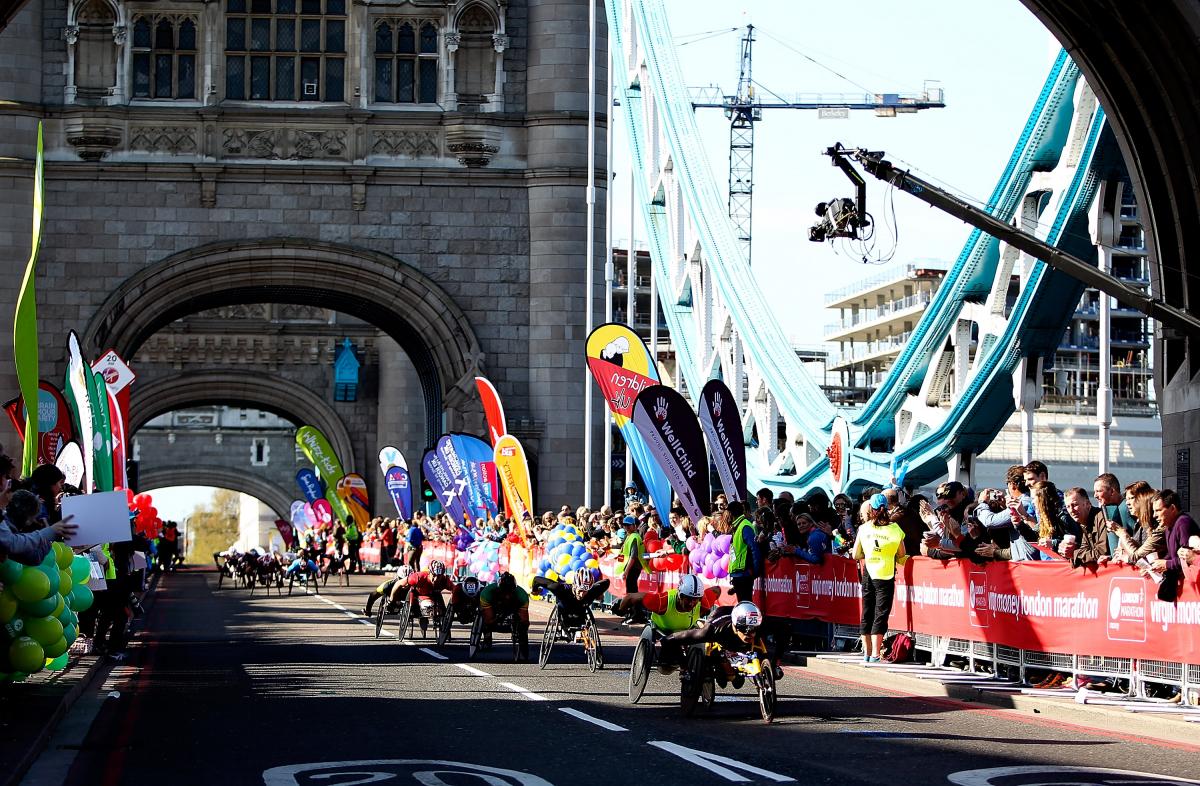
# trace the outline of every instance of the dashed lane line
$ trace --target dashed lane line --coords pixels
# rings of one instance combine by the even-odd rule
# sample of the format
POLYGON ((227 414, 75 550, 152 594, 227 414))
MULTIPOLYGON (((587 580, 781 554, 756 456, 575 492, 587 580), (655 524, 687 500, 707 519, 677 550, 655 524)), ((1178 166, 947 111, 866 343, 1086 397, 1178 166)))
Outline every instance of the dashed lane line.
POLYGON ((618 725, 596 717, 570 707, 559 707, 558 710, 564 713, 609 731, 620 732, 628 732, 627 728, 618 725))
POLYGON ((420 651, 438 660, 443 661, 447 661, 448 657, 429 648, 423 647, 419 649, 420 651))
POLYGON ((521 686, 512 683, 504 682, 499 682, 500 685, 505 688, 520 694, 534 701, 547 701, 548 699, 521 686))
POLYGON ((456 663, 455 666, 469 673, 479 677, 490 678, 495 678, 491 674, 476 668, 467 664, 460 663, 456 663))

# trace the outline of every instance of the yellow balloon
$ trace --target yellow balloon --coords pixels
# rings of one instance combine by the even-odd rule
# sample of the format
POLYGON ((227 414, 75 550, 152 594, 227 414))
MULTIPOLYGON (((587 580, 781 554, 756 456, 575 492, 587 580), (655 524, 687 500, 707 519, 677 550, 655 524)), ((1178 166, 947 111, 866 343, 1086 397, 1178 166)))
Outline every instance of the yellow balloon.
POLYGON ((556 581, 559 579, 559 575, 555 570, 550 570, 545 573, 546 578, 552 581, 556 581))
POLYGON ((584 563, 584 566, 590 569, 595 569, 599 568, 599 564, 597 559, 593 558, 588 560, 584 563))

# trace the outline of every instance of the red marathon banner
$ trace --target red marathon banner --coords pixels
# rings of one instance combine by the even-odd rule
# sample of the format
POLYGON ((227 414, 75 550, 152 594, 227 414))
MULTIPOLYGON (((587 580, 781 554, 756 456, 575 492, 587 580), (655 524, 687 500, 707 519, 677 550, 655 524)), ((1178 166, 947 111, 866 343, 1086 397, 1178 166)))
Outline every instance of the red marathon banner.
MULTIPOLYGON (((943 561, 915 557, 899 571, 889 627, 1037 651, 1195 663, 1200 647, 1200 592, 1195 571, 1190 569, 1177 602, 1171 604, 1156 599, 1157 585, 1129 566, 1115 565, 1091 569, 1072 569, 1067 561, 1039 563, 943 561)), ((767 579, 759 584, 757 599, 764 600, 767 615, 814 619, 849 625, 859 624, 860 592, 856 563, 845 558, 829 557, 819 566, 785 558, 769 565, 767 579)))

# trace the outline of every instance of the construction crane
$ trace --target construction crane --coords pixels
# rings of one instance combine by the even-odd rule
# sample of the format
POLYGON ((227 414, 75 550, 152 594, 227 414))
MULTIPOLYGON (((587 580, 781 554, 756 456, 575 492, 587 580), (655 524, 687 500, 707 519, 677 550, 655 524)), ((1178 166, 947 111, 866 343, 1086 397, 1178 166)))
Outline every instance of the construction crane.
POLYGON ((758 98, 752 78, 752 53, 756 27, 750 24, 741 39, 738 83, 735 94, 726 94, 717 87, 691 89, 693 109, 714 108, 722 109, 730 122, 728 198, 728 212, 742 246, 747 263, 751 261, 754 148, 754 125, 761 120, 763 109, 795 109, 818 110, 821 118, 846 118, 850 110, 874 110, 877 116, 888 117, 934 108, 945 108, 942 88, 926 88, 920 93, 806 94, 783 96, 772 93, 773 100, 763 101, 758 98))

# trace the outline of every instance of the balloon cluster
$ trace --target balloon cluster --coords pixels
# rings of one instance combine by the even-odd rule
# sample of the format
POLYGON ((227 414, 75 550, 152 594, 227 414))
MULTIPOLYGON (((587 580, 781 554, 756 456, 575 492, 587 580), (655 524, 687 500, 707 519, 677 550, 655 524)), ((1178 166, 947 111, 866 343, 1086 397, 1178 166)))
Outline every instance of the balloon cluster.
POLYGON ((485 582, 495 581, 499 573, 500 551, 501 543, 493 541, 483 540, 470 544, 467 553, 467 564, 470 574, 485 582))
POLYGON ((74 555, 67 545, 57 541, 39 566, 25 566, 11 559, 0 562, 0 649, 0 681, 22 681, 30 674, 46 669, 57 671, 67 666, 67 649, 78 636, 78 615, 93 604, 93 593, 87 586, 91 564, 88 558, 74 555))
POLYGON ((694 537, 688 537, 687 546, 689 550, 689 558, 693 571, 711 580, 728 577, 732 548, 732 536, 728 534, 716 536, 711 533, 707 533, 702 540, 697 541, 694 537))
POLYGON ((570 581, 574 572, 581 568, 589 568, 596 572, 599 568, 598 560, 587 551, 583 532, 575 524, 560 523, 551 530, 550 537, 546 544, 546 556, 537 564, 537 574, 551 580, 570 581))
POLYGON ((158 511, 153 505, 153 501, 151 495, 145 493, 135 494, 131 489, 125 489, 130 508, 134 515, 134 526, 137 533, 151 540, 160 536, 162 529, 162 520, 158 518, 158 511))
POLYGON ((660 538, 658 532, 651 528, 646 531, 643 541, 643 550, 645 554, 652 555, 661 552, 666 552, 658 556, 649 557, 648 562, 652 570, 668 572, 684 570, 687 564, 687 559, 685 555, 672 553, 669 547, 660 538))

